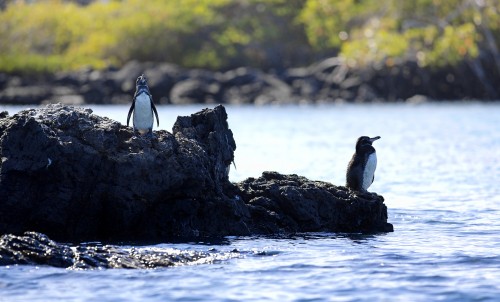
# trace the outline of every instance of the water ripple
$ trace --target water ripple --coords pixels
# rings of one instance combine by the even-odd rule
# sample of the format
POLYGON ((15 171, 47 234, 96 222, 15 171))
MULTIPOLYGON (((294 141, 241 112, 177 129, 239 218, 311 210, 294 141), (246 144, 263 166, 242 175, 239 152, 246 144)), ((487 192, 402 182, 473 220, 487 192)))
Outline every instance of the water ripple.
MULTIPOLYGON (((500 156, 500 126, 498 122, 500 103, 486 104, 424 104, 420 106, 407 106, 400 104, 370 105, 257 107, 241 106, 227 106, 229 122, 238 146, 235 154, 238 170, 231 170, 230 179, 236 181, 260 175, 264 169, 303 175, 309 178, 343 185, 346 165, 352 155, 355 138, 361 135, 379 135, 383 138, 377 142, 378 165, 376 178, 370 190, 382 194, 388 207, 389 222, 394 223, 395 233, 369 235, 320 233, 273 236, 229 237, 217 242, 210 241, 171 243, 145 247, 168 248, 206 253, 228 253, 239 250, 239 257, 192 266, 182 266, 150 270, 112 270, 72 271, 47 267, 21 266, 0 267, 0 301, 319 301, 498 301, 500 296, 500 240, 500 156)), ((160 128, 170 129, 177 115, 188 115, 206 105, 200 106, 158 106, 161 121, 160 128)), ((128 110, 127 106, 95 106, 95 113, 106 115, 123 123, 128 110)))

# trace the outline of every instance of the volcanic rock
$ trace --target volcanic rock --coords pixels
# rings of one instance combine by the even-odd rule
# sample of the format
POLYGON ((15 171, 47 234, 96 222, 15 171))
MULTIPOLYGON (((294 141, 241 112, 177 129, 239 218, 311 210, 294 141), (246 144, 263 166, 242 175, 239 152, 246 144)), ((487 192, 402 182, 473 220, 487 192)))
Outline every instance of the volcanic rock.
POLYGON ((214 251, 206 252, 189 251, 157 248, 126 248, 115 245, 87 244, 71 245, 59 243, 49 239, 46 235, 34 232, 27 232, 18 236, 9 234, 0 236, 0 265, 12 265, 16 264, 31 265, 47 265, 55 267, 74 269, 116 268, 143 269, 207 263, 224 260, 240 256, 239 252, 218 252, 214 251))
POLYGON ((30 230, 42 232, 56 239, 75 240, 88 238, 115 239, 149 238, 169 236, 216 235, 218 221, 211 222, 205 215, 197 215, 198 211, 216 216, 225 215, 226 219, 224 229, 230 233, 241 233, 241 226, 232 225, 223 205, 219 205, 223 183, 228 182, 228 166, 232 162, 235 145, 232 134, 227 126, 225 109, 220 106, 212 110, 205 110, 189 117, 180 117, 174 127, 173 135, 166 131, 156 131, 154 140, 134 136, 131 128, 126 127, 115 121, 94 115, 91 110, 59 105, 50 105, 41 109, 26 110, 12 116, 6 116, 0 120, 0 218, 0 233, 19 233, 30 230))
POLYGON ((231 235, 280 234, 323 231, 330 232, 392 232, 392 225, 387 222, 387 209, 380 195, 351 192, 347 188, 323 182, 313 181, 296 175, 282 175, 276 172, 264 172, 261 178, 250 178, 234 185, 228 181, 229 168, 234 159, 235 141, 227 123, 227 114, 223 106, 203 110, 189 116, 178 117, 171 133, 163 130, 155 131, 153 138, 134 136, 132 129, 110 119, 93 114, 91 110, 57 104, 23 111, 11 116, 4 112, 0 113, 0 234, 22 234, 28 230, 43 233, 54 239, 75 242, 85 240, 150 240, 162 242, 173 238, 218 237, 231 235))
POLYGON ((244 201, 247 206, 254 223, 252 224, 253 232, 267 234, 280 233, 332 231, 339 232, 393 232, 393 226, 387 222, 387 208, 384 203, 384 198, 374 193, 353 192, 343 186, 336 186, 326 182, 318 181, 313 181, 297 175, 283 175, 276 172, 264 172, 261 177, 248 179, 236 184, 238 196, 244 201))

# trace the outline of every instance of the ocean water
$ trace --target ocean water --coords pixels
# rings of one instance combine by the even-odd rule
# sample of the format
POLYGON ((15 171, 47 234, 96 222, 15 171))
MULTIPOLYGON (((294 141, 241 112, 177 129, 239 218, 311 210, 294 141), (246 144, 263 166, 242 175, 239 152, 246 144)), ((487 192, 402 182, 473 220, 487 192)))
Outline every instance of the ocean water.
MULTIPOLYGON (((400 104, 362 104, 270 106, 226 106, 229 125, 233 132, 237 146, 235 154, 236 169, 232 168, 229 179, 236 181, 258 176, 265 170, 299 174, 315 180, 328 181, 338 185, 344 185, 346 166, 353 152, 357 136, 382 136, 374 145, 377 150, 378 160, 375 181, 369 190, 384 195, 388 209, 388 221, 394 225, 395 232, 375 235, 325 233, 298 234, 284 238, 262 237, 228 237, 216 242, 161 243, 147 248, 229 252, 235 249, 242 252, 240 257, 203 264, 144 270, 103 269, 89 270, 70 270, 41 266, 16 266, 0 267, 0 301, 500 301, 500 103, 431 103, 418 105, 400 104)), ((159 106, 160 128, 170 131, 177 115, 190 115, 207 105, 159 106)), ((94 112, 125 123, 128 106, 91 106, 94 112)), ((8 110, 11 115, 22 108, 0 106, 0 110, 8 110)))

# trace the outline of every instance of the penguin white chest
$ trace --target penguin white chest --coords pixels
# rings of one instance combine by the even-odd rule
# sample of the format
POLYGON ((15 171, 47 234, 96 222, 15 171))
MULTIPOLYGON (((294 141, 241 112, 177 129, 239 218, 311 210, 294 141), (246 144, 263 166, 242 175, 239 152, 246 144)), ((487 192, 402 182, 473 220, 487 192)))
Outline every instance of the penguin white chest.
POLYGON ((154 120, 153 119, 153 115, 150 98, 145 92, 136 97, 134 108, 134 113, 133 118, 134 128, 138 130, 139 132, 143 133, 147 132, 152 129, 154 120))
POLYGON ((366 191, 371 184, 372 184, 375 170, 376 170, 377 162, 376 152, 372 152, 368 157, 363 173, 362 189, 366 191))

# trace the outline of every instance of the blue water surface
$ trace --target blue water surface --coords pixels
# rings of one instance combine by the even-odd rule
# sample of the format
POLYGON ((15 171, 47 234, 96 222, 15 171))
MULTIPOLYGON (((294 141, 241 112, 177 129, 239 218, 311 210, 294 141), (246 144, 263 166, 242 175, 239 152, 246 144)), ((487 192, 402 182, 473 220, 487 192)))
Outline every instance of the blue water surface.
MULTIPOLYGON (((297 234, 289 237, 229 237, 217 242, 166 243, 141 248, 232 251, 236 249, 242 252, 240 257, 194 265, 145 270, 103 269, 78 271, 41 266, 18 266, 0 267, 0 301, 418 301, 500 301, 500 103, 430 103, 417 105, 401 104, 360 104, 268 106, 227 106, 228 120, 237 144, 235 155, 236 169, 232 168, 230 176, 231 181, 240 181, 248 177, 257 177, 265 170, 296 174, 341 185, 345 183, 345 169, 352 154, 357 137, 381 135, 381 139, 374 143, 379 158, 375 181, 369 190, 384 195, 390 220, 396 232, 376 235, 322 233, 297 234)), ((171 130, 177 116, 194 113, 207 105, 158 106, 161 129, 171 130)), ((95 113, 125 123, 128 106, 91 106, 95 113)), ((0 110, 6 110, 13 114, 22 108, 0 106, 0 110)))

